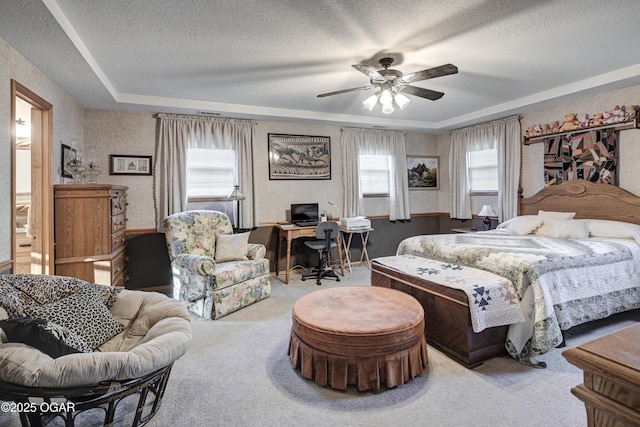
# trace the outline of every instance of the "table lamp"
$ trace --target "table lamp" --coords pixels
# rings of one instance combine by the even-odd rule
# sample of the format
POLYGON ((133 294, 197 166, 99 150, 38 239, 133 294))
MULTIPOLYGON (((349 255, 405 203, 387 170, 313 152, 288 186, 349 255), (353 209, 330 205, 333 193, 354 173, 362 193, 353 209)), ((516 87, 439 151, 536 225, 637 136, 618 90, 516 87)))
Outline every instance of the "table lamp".
POLYGON ((478 214, 478 216, 483 217, 484 217, 483 222, 485 225, 485 229, 488 230, 491 228, 491 218, 489 217, 495 217, 497 216, 490 205, 483 205, 483 206, 481 210, 478 214))
POLYGON ((235 230, 233 231, 238 232, 239 228, 240 214, 240 202, 246 198, 243 193, 239 190, 239 184, 235 184, 233 192, 228 196, 227 200, 231 201, 235 201, 237 205, 236 213, 235 230))

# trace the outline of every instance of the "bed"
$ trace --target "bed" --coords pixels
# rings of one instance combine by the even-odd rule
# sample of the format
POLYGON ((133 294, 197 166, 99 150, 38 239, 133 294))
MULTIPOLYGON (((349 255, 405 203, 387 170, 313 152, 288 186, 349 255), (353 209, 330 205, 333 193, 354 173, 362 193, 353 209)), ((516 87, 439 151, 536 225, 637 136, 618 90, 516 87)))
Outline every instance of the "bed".
MULTIPOLYGON (((440 262, 483 270, 507 279, 513 284, 525 321, 493 327, 500 331, 507 329, 504 347, 513 358, 531 366, 543 367, 545 363, 537 362, 536 357, 563 343, 563 332, 574 326, 640 307, 640 198, 618 187, 581 181, 570 181, 560 185, 546 188, 530 198, 521 199, 519 208, 520 216, 502 224, 498 230, 477 233, 416 236, 404 240, 398 247, 397 256, 419 257, 440 262)), ((437 309, 450 311, 455 299, 470 299, 461 289, 450 289, 445 303, 437 309)), ((460 329, 457 334, 466 333, 470 342, 478 332, 485 335, 494 328, 477 332, 468 327, 466 332, 460 329)), ((381 273, 389 276, 391 270, 382 271, 377 267, 372 274, 372 283, 379 282, 381 273)), ((502 337, 497 331, 486 346, 493 348, 502 337)), ((440 341, 442 347, 451 348, 450 343, 440 341)), ((397 274, 405 274, 401 281, 407 282, 406 270, 397 274)), ((497 352, 485 352, 487 357, 493 357, 497 352)))

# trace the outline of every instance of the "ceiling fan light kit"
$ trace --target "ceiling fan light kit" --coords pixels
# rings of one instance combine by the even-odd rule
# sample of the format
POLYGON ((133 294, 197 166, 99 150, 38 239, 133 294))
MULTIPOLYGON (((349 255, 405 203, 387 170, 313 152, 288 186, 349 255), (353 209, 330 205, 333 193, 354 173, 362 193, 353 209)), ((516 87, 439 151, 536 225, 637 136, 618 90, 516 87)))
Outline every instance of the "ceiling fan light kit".
POLYGON ((384 69, 377 70, 368 65, 362 64, 351 65, 357 70, 368 76, 370 80, 370 85, 356 88, 348 89, 317 95, 318 98, 350 92, 375 88, 378 92, 370 96, 363 101, 363 108, 372 111, 379 101, 384 114, 389 114, 395 111, 394 104, 403 110, 409 103, 411 99, 400 91, 404 91, 407 94, 433 100, 441 99, 444 93, 409 85, 409 83, 457 73, 459 69, 451 63, 405 75, 398 70, 388 68, 393 62, 393 58, 383 58, 378 61, 384 69))

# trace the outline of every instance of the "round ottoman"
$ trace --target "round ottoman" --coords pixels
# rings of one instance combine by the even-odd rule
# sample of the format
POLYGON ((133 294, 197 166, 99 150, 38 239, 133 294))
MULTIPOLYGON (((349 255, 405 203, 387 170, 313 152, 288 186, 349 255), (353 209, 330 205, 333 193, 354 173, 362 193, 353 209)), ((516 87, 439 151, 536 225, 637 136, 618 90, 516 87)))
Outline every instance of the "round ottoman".
POLYGON ((360 391, 372 389, 378 390, 383 386, 390 388, 402 384, 422 373, 427 364, 427 349, 424 331, 424 310, 414 297, 399 291, 382 287, 362 286, 346 286, 325 289, 311 293, 297 300, 293 307, 292 324, 289 347, 289 355, 292 366, 300 370, 303 377, 314 380, 318 385, 328 385, 334 389, 345 390, 348 385, 355 385, 360 391))

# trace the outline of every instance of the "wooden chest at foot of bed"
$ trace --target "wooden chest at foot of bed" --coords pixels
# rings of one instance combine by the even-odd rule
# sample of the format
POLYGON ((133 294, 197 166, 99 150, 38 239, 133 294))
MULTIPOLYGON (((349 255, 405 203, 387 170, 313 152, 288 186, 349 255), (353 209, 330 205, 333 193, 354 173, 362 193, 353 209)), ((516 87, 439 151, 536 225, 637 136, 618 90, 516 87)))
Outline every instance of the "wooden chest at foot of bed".
POLYGON ((427 342, 435 348, 441 351, 468 368, 473 368, 494 357, 507 355, 505 344, 508 326, 501 326, 488 328, 478 333, 473 331, 467 296, 463 291, 451 288, 434 283, 419 277, 413 276, 378 263, 374 258, 372 265, 371 285, 390 288, 402 291, 415 297, 424 308, 425 316, 425 333, 427 342))

